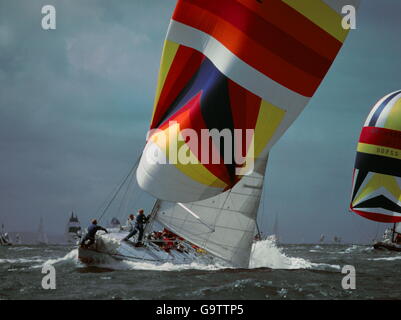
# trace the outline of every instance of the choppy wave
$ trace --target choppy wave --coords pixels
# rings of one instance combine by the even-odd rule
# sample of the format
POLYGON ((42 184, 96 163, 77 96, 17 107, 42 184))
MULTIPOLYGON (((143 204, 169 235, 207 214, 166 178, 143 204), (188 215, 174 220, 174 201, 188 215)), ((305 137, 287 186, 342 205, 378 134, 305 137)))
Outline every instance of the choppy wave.
POLYGON ((6 259, 0 259, 0 264, 20 264, 35 263, 44 261, 45 260, 39 257, 33 257, 29 259, 25 258, 6 259))
POLYGON ((70 262, 77 264, 79 263, 78 256, 78 251, 77 249, 73 249, 64 256, 59 258, 43 260, 41 260, 43 263, 37 265, 33 265, 32 268, 40 268, 44 266, 44 265, 48 265, 51 264, 51 265, 63 263, 70 262))
POLYGON ((401 256, 394 256, 390 257, 386 257, 374 258, 370 258, 366 260, 379 261, 390 261, 401 260, 401 256))

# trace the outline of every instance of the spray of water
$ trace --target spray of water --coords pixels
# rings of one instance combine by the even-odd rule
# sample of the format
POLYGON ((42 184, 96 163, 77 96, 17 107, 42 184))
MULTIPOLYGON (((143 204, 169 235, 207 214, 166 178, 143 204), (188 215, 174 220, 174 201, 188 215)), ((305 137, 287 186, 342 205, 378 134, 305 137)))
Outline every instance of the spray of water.
POLYGON ((253 244, 252 252, 250 262, 250 268, 260 268, 265 267, 275 269, 303 269, 310 268, 314 265, 307 260, 300 258, 293 257, 289 257, 284 253, 282 249, 278 247, 274 239, 268 239, 260 241, 253 244))

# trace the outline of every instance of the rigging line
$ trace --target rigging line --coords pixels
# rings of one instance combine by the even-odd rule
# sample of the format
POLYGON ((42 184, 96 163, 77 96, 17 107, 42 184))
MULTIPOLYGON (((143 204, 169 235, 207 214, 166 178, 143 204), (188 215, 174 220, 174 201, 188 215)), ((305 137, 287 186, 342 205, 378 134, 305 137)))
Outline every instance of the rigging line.
POLYGON ((376 233, 374 238, 373 241, 376 241, 377 239, 378 232, 379 230, 379 226, 380 228, 379 224, 377 224, 376 233))
MULTIPOLYGON (((221 215, 225 205, 231 193, 232 189, 232 187, 227 193, 226 197, 223 203, 215 217, 214 224, 215 225, 220 216, 221 215)), ((207 244, 211 237, 212 233, 209 233, 207 238, 206 236, 204 242, 204 246, 205 248, 207 244)))
POLYGON ((132 183, 134 176, 133 171, 132 173, 129 182, 128 181, 127 186, 123 196, 120 203, 117 213, 117 214, 120 218, 121 211, 123 206, 123 204, 126 210, 128 206, 128 202, 127 198, 128 192, 132 184, 132 183))
POLYGON ((125 177, 122 182, 117 189, 113 196, 110 200, 107 205, 104 209, 100 217, 99 216, 99 221, 101 221, 101 220, 118 194, 130 176, 137 166, 141 157, 139 156, 135 163, 132 167, 129 172, 125 177))
POLYGON ((189 213, 198 220, 210 230, 213 232, 215 232, 215 229, 203 221, 202 220, 200 217, 191 210, 185 206, 185 205, 181 203, 177 203, 177 204, 189 213))

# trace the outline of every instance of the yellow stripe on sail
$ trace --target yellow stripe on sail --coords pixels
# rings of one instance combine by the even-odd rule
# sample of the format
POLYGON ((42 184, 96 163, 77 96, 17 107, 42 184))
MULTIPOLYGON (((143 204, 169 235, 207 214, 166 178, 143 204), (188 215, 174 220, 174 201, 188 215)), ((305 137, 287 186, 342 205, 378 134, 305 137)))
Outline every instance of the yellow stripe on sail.
MULTIPOLYGON (((270 103, 266 101, 262 100, 255 128, 253 139, 250 147, 246 157, 246 162, 254 160, 259 156, 273 137, 277 129, 284 118, 286 113, 286 111, 277 107, 270 103)), ((247 174, 246 169, 241 170, 239 175, 247 174)))
POLYGON ((284 118, 286 111, 277 107, 272 104, 268 102, 263 100, 261 104, 259 113, 257 121, 255 128, 255 154, 257 158, 272 138, 280 124, 284 118))
POLYGON ((401 160, 401 150, 394 148, 387 147, 369 144, 363 143, 358 143, 357 150, 359 152, 361 152, 369 154, 382 156, 401 160))
POLYGON ((357 204, 366 197, 378 189, 383 187, 387 190, 399 201, 401 200, 401 189, 395 177, 383 174, 375 173, 370 179, 370 180, 358 194, 355 198, 353 202, 353 206, 357 204))
POLYGON ((343 17, 328 5, 320 0, 282 0, 287 4, 310 20, 315 24, 340 41, 344 43, 349 30, 343 29, 341 21, 343 17))
POLYGON ((159 130, 151 136, 150 140, 155 143, 164 151, 169 162, 173 163, 183 174, 200 183, 212 187, 225 189, 228 185, 210 172, 198 159, 189 148, 189 147, 185 142, 180 132, 180 128, 179 123, 172 125, 163 130, 159 130), (178 156, 183 153, 189 155, 185 158, 189 159, 189 164, 182 164, 178 156))
POLYGON ((388 129, 396 130, 401 131, 401 96, 394 104, 389 113, 386 121, 384 127, 388 129))
POLYGON ((169 40, 166 40, 164 44, 163 51, 161 59, 158 79, 158 83, 155 96, 153 113, 152 118, 153 120, 154 115, 159 99, 162 89, 173 61, 179 47, 179 44, 176 43, 169 40))

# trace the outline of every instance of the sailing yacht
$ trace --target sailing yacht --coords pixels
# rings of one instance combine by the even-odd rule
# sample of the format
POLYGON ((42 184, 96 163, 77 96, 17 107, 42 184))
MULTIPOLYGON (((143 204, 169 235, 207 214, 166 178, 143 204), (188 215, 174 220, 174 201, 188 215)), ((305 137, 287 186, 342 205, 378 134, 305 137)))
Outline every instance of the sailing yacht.
POLYGON ((81 236, 81 226, 77 215, 74 215, 74 212, 72 212, 67 224, 65 233, 65 237, 68 244, 76 244, 78 243, 81 236))
POLYGON ((374 243, 373 247, 376 249, 386 249, 392 251, 396 251, 401 252, 401 224, 399 221, 398 223, 394 223, 392 228, 387 228, 384 233, 383 235, 383 239, 382 240, 375 243, 374 243))
POLYGON ((382 223, 394 223, 392 230, 387 230, 382 241, 378 242, 373 245, 375 249, 386 249, 399 251, 401 246, 400 226, 401 220, 401 124, 401 108, 401 90, 390 93, 383 97, 374 105, 369 114, 362 129, 358 143, 353 178, 353 187, 351 197, 350 210, 367 219, 382 223))
MULTIPOLYGON (((300 114, 321 83, 348 34, 336 21, 342 18, 341 7, 334 5, 326 6, 327 14, 334 19, 330 28, 323 28, 312 7, 282 4, 279 20, 276 11, 266 9, 269 3, 205 0, 179 0, 172 16, 163 49, 158 81, 149 133, 139 161, 124 181, 131 181, 134 174, 140 190, 155 198, 142 247, 136 247, 122 240, 128 233, 123 230, 111 230, 107 235, 100 232, 92 248, 79 247, 78 256, 83 261, 89 263, 105 257, 142 261, 182 263, 199 259, 220 259, 236 267, 248 268, 257 222, 257 217, 261 200, 268 155, 271 149, 300 114), (296 15, 298 23, 288 24, 296 15)), ((358 0, 349 0, 354 5, 358 0)))
POLYGON ((20 235, 18 232, 15 237, 15 244, 22 244, 22 240, 20 235))
POLYGON ((114 217, 113 217, 110 222, 110 228, 120 228, 121 224, 118 218, 114 217))
POLYGON ((47 245, 48 243, 48 239, 46 234, 44 230, 43 219, 41 216, 37 233, 37 244, 42 245, 47 245))

